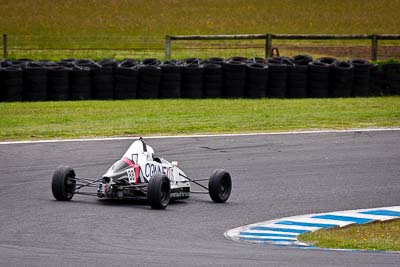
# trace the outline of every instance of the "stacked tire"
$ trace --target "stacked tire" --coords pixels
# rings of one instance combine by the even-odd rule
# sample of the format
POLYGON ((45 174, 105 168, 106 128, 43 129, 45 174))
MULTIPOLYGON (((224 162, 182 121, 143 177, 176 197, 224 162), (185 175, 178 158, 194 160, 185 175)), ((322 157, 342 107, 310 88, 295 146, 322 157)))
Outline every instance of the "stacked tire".
POLYGON ((354 74, 353 85, 352 96, 367 96, 369 95, 370 75, 371 66, 367 60, 359 59, 355 59, 350 61, 351 63, 354 67, 354 74))
MULTIPOLYGON (((203 82, 203 87, 204 97, 209 98, 215 98, 222 97, 223 78, 222 61, 221 64, 212 63, 208 63, 204 64, 203 68, 204 70, 203 82)), ((219 61, 215 61, 213 62, 217 62, 219 61)))
POLYGON ((239 98, 244 97, 245 93, 246 75, 246 63, 239 61, 231 61, 223 62, 222 66, 223 68, 224 82, 223 91, 224 89, 223 96, 230 98, 239 98))
POLYGON ((250 98, 261 98, 266 96, 267 87, 268 83, 268 65, 261 63, 251 63, 247 65, 246 82, 246 96, 250 98))
POLYGON ((91 81, 90 68, 88 67, 80 67, 75 65, 75 66, 71 68, 70 73, 70 99, 75 100, 88 100, 92 98, 91 89, 91 81))
POLYGON ((286 97, 287 86, 288 74, 288 69, 294 66, 292 62, 285 58, 276 57, 268 59, 269 77, 267 89, 267 96, 273 98, 282 98, 286 97))
POLYGON ((245 63, 250 63, 250 60, 248 58, 239 56, 235 56, 228 59, 229 62, 241 62, 247 64, 245 63))
POLYGON ((374 96, 382 96, 383 92, 382 90, 384 82, 384 73, 382 69, 377 65, 373 65, 371 66, 370 75, 370 81, 369 86, 370 90, 369 95, 374 96))
POLYGON ((119 64, 116 68, 114 74, 115 85, 114 92, 114 99, 133 99, 137 97, 137 91, 138 79, 139 75, 138 62, 131 60, 125 60, 119 64))
POLYGON ((2 80, 1 86, 2 90, 3 99, 6 101, 14 102, 15 101, 22 101, 23 99, 23 75, 22 68, 18 67, 12 67, 8 66, 8 67, 3 68, 1 72, 2 80))
POLYGON ((24 97, 24 101, 43 101, 47 100, 47 69, 44 67, 34 63, 28 63, 24 69, 23 67, 23 75, 24 97))
POLYGON ((103 67, 99 65, 96 65, 96 67, 91 68, 91 76, 93 95, 95 99, 104 100, 113 99, 114 95, 114 89, 113 74, 114 70, 112 66, 107 66, 103 67))
POLYGON ((203 63, 205 64, 209 63, 210 64, 215 64, 219 65, 223 66, 222 65, 225 60, 223 58, 215 57, 209 57, 211 58, 207 58, 206 61, 205 59, 203 63))
POLYGON ((331 76, 331 69, 336 60, 332 60, 329 58, 323 58, 313 62, 309 63, 308 67, 308 71, 309 77, 308 76, 309 83, 308 92, 308 96, 314 98, 326 98, 330 96, 331 87, 330 87, 332 79, 331 76))
POLYGON ((5 93, 3 83, 3 70, 2 63, 3 63, 0 59, 0 102, 4 102, 5 100, 5 93))
POLYGON ((146 58, 141 61, 141 65, 148 66, 159 66, 161 65, 161 61, 155 58, 146 58))
POLYGON ((203 94, 203 73, 204 71, 203 66, 198 64, 199 63, 194 62, 189 64, 183 65, 181 69, 182 73, 182 77, 181 96, 184 98, 202 98, 203 94))
POLYGON ((48 87, 49 99, 57 101, 66 100, 70 99, 69 80, 69 70, 67 67, 61 66, 55 66, 57 67, 53 67, 49 68, 47 73, 48 87))
POLYGON ((352 93, 353 75, 354 68, 352 64, 348 62, 340 61, 342 62, 337 62, 334 64, 332 69, 333 79, 332 96, 335 97, 350 97, 352 93))
POLYGON ((387 64, 383 66, 384 77, 385 81, 383 89, 383 94, 386 95, 399 95, 400 93, 400 64, 394 63, 390 63, 392 64, 387 64))
POLYGON ((141 99, 154 99, 158 98, 159 90, 159 85, 161 77, 161 69, 156 63, 155 65, 154 60, 152 64, 145 65, 141 65, 139 69, 139 85, 137 93, 137 97, 141 99))
POLYGON ((178 62, 174 62, 170 61, 171 62, 166 62, 161 65, 160 64, 161 71, 160 92, 160 97, 163 98, 180 98, 181 96, 181 67, 178 62))
POLYGON ((287 96, 291 98, 303 98, 307 97, 307 89, 308 83, 307 85, 308 75, 308 64, 313 61, 311 56, 305 55, 297 55, 292 58, 294 65, 288 69, 288 79, 287 96))

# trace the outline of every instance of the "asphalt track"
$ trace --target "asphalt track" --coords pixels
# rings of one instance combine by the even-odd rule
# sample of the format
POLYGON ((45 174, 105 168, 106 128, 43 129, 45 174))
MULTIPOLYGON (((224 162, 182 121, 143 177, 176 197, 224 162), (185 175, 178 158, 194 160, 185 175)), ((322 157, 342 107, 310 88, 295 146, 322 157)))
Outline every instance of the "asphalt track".
POLYGON ((400 205, 400 131, 384 131, 379 132, 361 132, 223 137, 205 137, 162 139, 152 139, 147 142, 161 155, 170 160, 178 160, 183 170, 192 177, 208 177, 212 170, 219 167, 229 169, 233 179, 233 189, 230 201, 225 204, 213 204, 207 195, 194 195, 188 200, 172 204, 164 211, 151 210, 146 204, 135 203, 103 201, 90 197, 77 195, 71 202, 59 202, 54 200, 50 188, 51 175, 59 163, 73 166, 80 177, 98 177, 116 160, 120 158, 129 144, 129 140, 20 144, 0 145, 0 169, 1 173, 0 194, 0 266, 109 266, 150 265, 195 266, 199 265, 258 266, 400 266, 400 254, 365 252, 349 252, 291 248, 233 242, 223 236, 225 230, 242 225, 294 215, 334 211, 400 205))

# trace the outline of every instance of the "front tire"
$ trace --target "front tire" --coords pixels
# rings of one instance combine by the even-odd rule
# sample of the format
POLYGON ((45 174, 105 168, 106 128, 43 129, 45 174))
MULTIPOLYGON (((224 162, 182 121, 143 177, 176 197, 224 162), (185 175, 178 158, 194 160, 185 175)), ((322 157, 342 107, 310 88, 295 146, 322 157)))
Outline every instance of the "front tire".
POLYGON ((52 193, 56 200, 63 201, 67 201, 71 200, 75 192, 75 188, 76 184, 75 180, 68 179, 71 178, 75 178, 75 173, 73 169, 68 166, 64 166, 60 165, 62 166, 57 167, 53 175, 51 188, 52 186, 52 193))
POLYGON ((209 181, 209 194, 211 198, 214 202, 221 203, 223 203, 227 201, 230 195, 232 187, 231 177, 230 175, 226 170, 222 169, 216 169, 211 175, 209 181))
POLYGON ((156 209, 165 209, 168 205, 170 201, 170 181, 168 177, 166 175, 162 174, 155 174, 155 175, 151 177, 148 183, 148 187, 147 198, 151 208, 156 209))

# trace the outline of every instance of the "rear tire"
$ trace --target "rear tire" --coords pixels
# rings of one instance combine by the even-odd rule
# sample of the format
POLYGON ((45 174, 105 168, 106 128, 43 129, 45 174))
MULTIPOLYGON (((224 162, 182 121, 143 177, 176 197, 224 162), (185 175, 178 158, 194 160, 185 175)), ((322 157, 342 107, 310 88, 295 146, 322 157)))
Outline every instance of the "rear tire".
POLYGON ((214 202, 221 203, 223 203, 227 201, 230 195, 232 187, 232 184, 230 175, 226 170, 222 169, 216 169, 211 175, 209 181, 209 194, 211 198, 214 202))
POLYGON ((75 178, 75 173, 73 169, 68 166, 64 166, 60 165, 62 166, 58 166, 53 175, 52 182, 52 193, 56 200, 63 201, 70 201, 74 195, 75 191, 76 182, 68 178, 75 178))
POLYGON ((155 175, 151 177, 149 181, 148 186, 147 198, 151 208, 156 209, 165 209, 168 205, 170 201, 170 181, 168 177, 166 175, 162 174, 155 174, 155 175))

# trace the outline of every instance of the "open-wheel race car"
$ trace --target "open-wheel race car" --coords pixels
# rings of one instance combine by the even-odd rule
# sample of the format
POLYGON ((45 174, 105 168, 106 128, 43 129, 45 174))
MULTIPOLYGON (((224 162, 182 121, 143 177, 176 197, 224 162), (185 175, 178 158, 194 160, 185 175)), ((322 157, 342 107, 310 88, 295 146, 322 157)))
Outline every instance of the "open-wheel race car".
POLYGON ((147 200, 150 206, 154 209, 165 209, 172 200, 188 199, 191 193, 208 193, 213 201, 219 203, 223 203, 227 201, 230 195, 232 186, 230 174, 225 169, 217 169, 213 171, 209 179, 194 179, 190 178, 178 167, 178 163, 173 161, 169 162, 165 159, 156 157, 153 148, 145 143, 143 139, 141 138, 133 142, 121 159, 115 162, 107 171, 103 176, 97 179, 90 179, 77 177, 74 170, 70 167, 61 165, 55 171, 52 180, 52 193, 56 200, 65 201, 71 200, 74 194, 78 194, 96 196, 100 198, 117 199, 138 199, 147 200), (191 191, 191 185, 193 183, 205 190, 199 191, 191 191), (96 192, 91 192, 87 190, 89 188, 96 188, 96 192), (208 180, 208 187, 200 183, 208 180))

